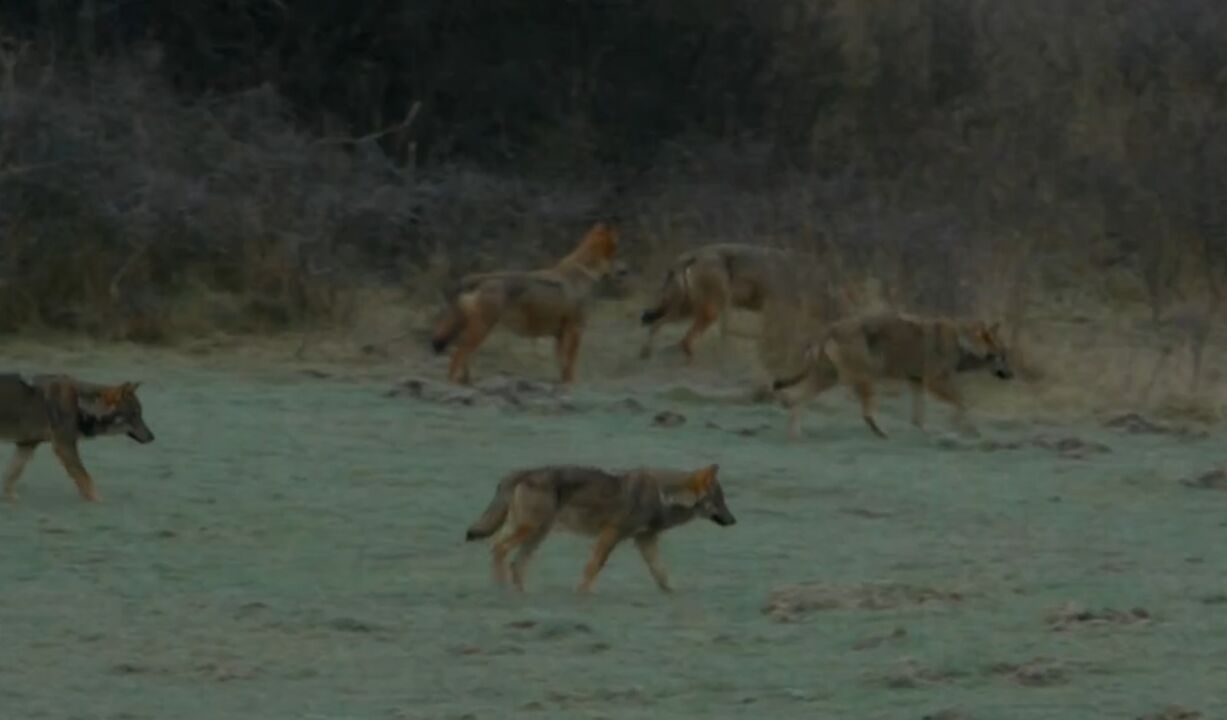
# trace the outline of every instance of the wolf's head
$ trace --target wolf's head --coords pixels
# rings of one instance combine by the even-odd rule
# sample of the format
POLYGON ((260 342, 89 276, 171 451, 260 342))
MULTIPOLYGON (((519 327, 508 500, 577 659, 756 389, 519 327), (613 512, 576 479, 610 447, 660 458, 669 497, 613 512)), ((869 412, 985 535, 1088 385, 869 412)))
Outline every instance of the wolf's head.
POLYGON ((598 279, 609 275, 613 268, 619 245, 619 231, 613 224, 603 221, 598 221, 588 231, 573 252, 560 263, 578 265, 582 267, 598 279))
POLYGON ((709 519, 721 526, 730 526, 736 524, 736 519, 726 505, 722 488, 717 479, 718 465, 713 464, 695 472, 684 478, 664 496, 668 504, 685 508, 697 516, 709 519))
POLYGON ((154 441, 154 435, 144 422, 142 415, 142 406, 135 393, 139 383, 127 382, 119 385, 104 387, 96 391, 78 393, 79 427, 84 436, 115 435, 125 434, 134 440, 143 444, 154 441))
POLYGON ((968 370, 988 366, 998 378, 1009 379, 1013 377, 1013 372, 1008 362, 1006 347, 1000 338, 998 322, 988 325, 980 321, 971 321, 960 325, 958 332, 958 343, 961 356, 958 370, 968 370))

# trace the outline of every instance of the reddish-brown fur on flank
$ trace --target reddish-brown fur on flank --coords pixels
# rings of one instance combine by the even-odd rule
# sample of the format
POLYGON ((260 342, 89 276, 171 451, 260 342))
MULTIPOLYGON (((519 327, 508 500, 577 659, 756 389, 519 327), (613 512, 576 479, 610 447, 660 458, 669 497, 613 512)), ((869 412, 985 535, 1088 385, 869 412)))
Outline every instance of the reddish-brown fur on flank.
POLYGON ((497 271, 466 276, 463 289, 442 318, 437 323, 432 336, 432 345, 438 354, 454 342, 455 346, 449 365, 449 380, 461 383, 469 382, 468 360, 500 320, 521 335, 532 337, 554 336, 563 383, 573 381, 584 322, 583 301, 596 281, 609 270, 618 249, 618 231, 606 223, 598 222, 586 234, 574 250, 550 268, 526 272, 497 271))
POLYGON ((965 417, 965 406, 953 379, 957 372, 989 365, 1000 379, 1013 377, 998 337, 998 324, 987 325, 980 321, 957 321, 946 318, 924 318, 888 313, 845 319, 829 325, 822 338, 813 344, 807 360, 809 367, 798 376, 777 380, 773 385, 790 411, 790 436, 800 436, 800 404, 840 382, 846 383, 857 396, 863 420, 875 435, 886 437, 874 418, 874 384, 879 379, 904 380, 911 386, 913 401, 913 424, 920 429, 924 422, 924 392, 952 406, 955 411, 955 421, 967 431, 973 430, 965 417), (963 338, 982 347, 968 349, 963 338))
POLYGON ((93 479, 81 461, 77 444, 81 439, 108 434, 125 434, 140 443, 153 442, 153 434, 144 423, 135 393, 139 383, 127 382, 116 385, 102 385, 87 383, 62 375, 39 376, 29 379, 14 375, 4 375, 0 380, 0 406, 5 410, 0 415, 0 437, 15 444, 17 449, 4 473, 2 496, 11 503, 16 500, 16 485, 26 465, 39 445, 49 443, 83 499, 98 502, 99 498, 93 479))
POLYGON ((662 532, 702 517, 722 526, 736 525, 736 519, 725 504, 723 491, 716 477, 718 466, 714 464, 699 470, 683 471, 644 468, 613 474, 588 466, 544 466, 514 472, 500 479, 493 498, 465 535, 466 542, 492 537, 505 527, 508 533, 492 545, 493 574, 500 585, 510 581, 518 589, 523 589, 525 569, 533 553, 551 531, 561 529, 596 538, 578 590, 588 592, 612 551, 623 541, 632 539, 660 590, 670 592, 667 576, 659 556, 658 539, 662 532), (512 551, 516 553, 508 568, 507 560, 512 551))

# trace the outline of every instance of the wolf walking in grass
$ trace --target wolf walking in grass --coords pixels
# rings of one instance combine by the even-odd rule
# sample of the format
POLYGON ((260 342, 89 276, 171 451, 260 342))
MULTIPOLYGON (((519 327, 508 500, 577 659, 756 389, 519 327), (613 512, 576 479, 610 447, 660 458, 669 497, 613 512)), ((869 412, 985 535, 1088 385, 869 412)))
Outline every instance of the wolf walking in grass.
POLYGON ((863 419, 874 434, 886 438, 874 417, 874 383, 882 379, 903 380, 911 386, 913 400, 912 423, 920 429, 924 423, 924 393, 928 393, 954 407, 956 421, 964 430, 973 430, 966 419, 964 401, 954 382, 957 373, 988 367, 998 378, 1009 379, 1014 376, 996 323, 990 325, 978 320, 953 320, 945 318, 923 318, 895 313, 882 313, 842 320, 831 324, 820 338, 806 349, 803 369, 793 376, 775 380, 772 386, 790 412, 790 436, 800 436, 800 413, 805 402, 841 381, 851 387, 859 399, 863 419))
POLYGON ((92 478, 79 458, 78 445, 79 439, 108 435, 125 435, 142 444, 153 442, 154 436, 143 420, 141 404, 136 395, 137 382, 110 386, 88 383, 63 375, 51 375, 28 378, 14 374, 0 375, 0 438, 13 442, 17 449, 5 472, 3 495, 10 503, 17 499, 16 484, 37 447, 44 442, 50 442, 57 457, 75 483, 82 498, 96 503, 100 500, 92 478))
POLYGON ((511 582, 522 591, 525 572, 532 555, 556 524, 573 533, 597 538, 578 590, 587 593, 613 550, 622 542, 631 538, 659 588, 668 593, 671 588, 658 552, 661 533, 697 518, 706 518, 721 526, 731 526, 737 521, 725 503, 723 491, 717 477, 718 465, 711 465, 697 471, 642 469, 616 474, 585 466, 544 466, 512 473, 501 480, 488 507, 466 533, 467 542, 490 537, 505 526, 510 530, 492 546, 495 581, 505 585, 508 577, 507 556, 514 550, 518 551, 510 563, 511 582))

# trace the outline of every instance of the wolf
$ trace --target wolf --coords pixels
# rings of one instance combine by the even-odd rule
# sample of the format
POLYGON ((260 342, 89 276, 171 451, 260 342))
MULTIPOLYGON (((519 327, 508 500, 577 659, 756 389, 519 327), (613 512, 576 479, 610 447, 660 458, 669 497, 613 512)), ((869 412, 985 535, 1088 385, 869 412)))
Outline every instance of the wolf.
POLYGON ((140 383, 128 382, 110 386, 84 382, 66 375, 43 375, 30 378, 15 374, 0 374, 0 438, 13 442, 17 449, 5 472, 3 495, 8 502, 17 501, 16 483, 39 444, 50 441, 55 454, 76 485, 80 496, 86 501, 101 502, 93 481, 80 459, 77 446, 79 439, 108 435, 126 435, 143 445, 154 441, 154 435, 144 421, 141 404, 135 392, 140 383))
POLYGON ((887 437, 873 417, 873 384, 878 378, 908 381, 912 391, 912 424, 921 429, 924 423, 923 393, 927 392, 954 407, 956 424, 970 433, 976 432, 967 420, 963 400, 953 381, 956 373, 988 367, 997 378, 1007 380, 1013 377, 1006 349, 1000 337, 998 323, 988 324, 979 320, 954 320, 946 318, 924 318, 898 313, 879 313, 836 321, 830 324, 820 338, 805 348, 805 369, 793 376, 774 380, 772 387, 790 413, 789 435, 794 438, 800 437, 800 411, 806 401, 841 381, 852 387, 860 402, 863 419, 873 433, 882 438, 887 437))
POLYGON ((729 313, 734 308, 762 314, 770 301, 797 301, 819 289, 823 293, 820 304, 825 312, 840 313, 846 295, 835 292, 825 274, 812 272, 810 266, 817 259, 792 251, 755 245, 732 243, 715 243, 680 254, 668 269, 653 305, 641 313, 641 324, 649 329, 639 354, 643 360, 651 356, 656 335, 666 324, 692 318, 691 325, 679 344, 687 361, 693 360, 695 342, 717 321, 722 339, 732 335, 729 326, 729 313))
POLYGON ((511 579, 516 589, 522 590, 526 568, 533 553, 556 524, 572 532, 597 538, 578 590, 587 593, 613 550, 625 539, 632 539, 661 592, 672 592, 659 552, 659 537, 665 531, 696 518, 706 518, 721 526, 733 526, 737 520, 726 505, 722 488, 717 478, 718 465, 713 464, 696 471, 638 469, 620 473, 584 466, 543 466, 510 473, 499 482, 493 500, 466 533, 466 542, 488 538, 507 525, 512 529, 492 546, 495 581, 504 586, 507 581, 506 557, 513 549, 520 548, 510 564, 511 579))
POLYGON ((520 335, 528 337, 553 337, 563 384, 573 384, 580 341, 585 326, 587 305, 597 284, 611 273, 618 248, 619 231, 607 222, 597 222, 573 251, 551 268, 529 271, 499 271, 469 274, 461 279, 459 291, 435 326, 431 340, 435 353, 440 354, 455 341, 448 372, 449 381, 464 385, 470 384, 469 358, 499 321, 520 335))

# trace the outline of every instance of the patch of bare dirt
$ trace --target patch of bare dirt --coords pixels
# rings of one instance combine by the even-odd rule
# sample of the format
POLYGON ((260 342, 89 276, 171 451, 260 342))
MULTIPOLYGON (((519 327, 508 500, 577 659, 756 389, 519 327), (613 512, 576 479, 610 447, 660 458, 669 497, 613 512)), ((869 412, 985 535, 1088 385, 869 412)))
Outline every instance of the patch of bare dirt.
POLYGON ((1149 624, 1153 621, 1151 614, 1143 608, 1137 607, 1127 611, 1105 608, 1097 610, 1085 609, 1074 603, 1067 604, 1047 614, 1045 619, 1051 629, 1058 632, 1090 627, 1120 627, 1149 624))
POLYGON ((935 603, 954 604, 962 602, 964 598, 961 593, 899 583, 877 583, 843 587, 815 582, 788 586, 772 590, 761 612, 778 622, 792 622, 814 612, 848 609, 863 610, 888 610, 902 607, 923 606, 935 603))
POLYGON ((989 440, 970 447, 989 452, 1003 450, 1011 450, 1035 448, 1053 452, 1067 459, 1084 459, 1089 456, 1111 452, 1110 447, 1101 443, 1086 441, 1076 437, 1055 437, 1043 435, 1039 435, 1029 439, 1010 441, 989 440))
POLYGON ((1205 717, 1201 712, 1185 708, 1177 705, 1172 705, 1158 712, 1140 716, 1137 720, 1203 720, 1205 717))
POLYGON ((713 421, 708 421, 705 425, 706 428, 734 434, 743 437, 753 437, 764 431, 768 430, 772 427, 767 424, 761 424, 753 427, 733 428, 726 428, 713 421))
POLYGON ((889 643, 894 643, 902 640, 907 637, 907 630, 901 627, 897 627, 889 633, 867 637, 854 643, 852 649, 859 651, 873 649, 889 643))
POLYGON ((1194 489, 1202 489, 1227 491, 1227 469, 1220 468, 1208 471, 1198 476, 1180 480, 1181 484, 1194 489))
POLYGON ((888 519, 895 515, 889 512, 860 507, 845 507, 838 510, 843 514, 870 520, 888 519))
POLYGON ((570 412, 576 409, 567 396, 565 388, 556 384, 498 375, 467 387, 418 378, 409 378, 400 382, 385 394, 386 397, 402 397, 440 404, 466 406, 496 406, 508 409, 570 412))
POLYGON ((1135 435, 1143 434, 1172 436, 1190 439, 1199 439, 1207 437, 1208 433, 1184 427, 1168 425, 1150 420, 1137 413, 1131 412, 1110 418, 1104 423, 1104 427, 1135 435))
POLYGON ((1022 664, 1004 663, 999 663, 989 668, 989 672, 996 676, 1004 678, 1024 687, 1046 687, 1067 684, 1069 680, 1067 670, 1059 663, 1050 659, 1036 658, 1022 664))
POLYGON ((886 673, 881 679, 882 684, 889 688, 896 689, 913 689, 952 682, 962 677, 963 673, 951 670, 926 667, 909 658, 902 661, 899 666, 886 673))
POLYGON ((670 428, 680 426, 686 422, 686 417, 680 413, 668 410, 657 413, 653 418, 652 425, 659 427, 670 428))

